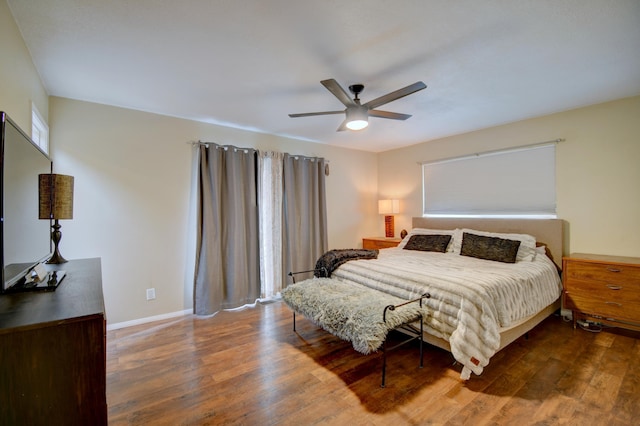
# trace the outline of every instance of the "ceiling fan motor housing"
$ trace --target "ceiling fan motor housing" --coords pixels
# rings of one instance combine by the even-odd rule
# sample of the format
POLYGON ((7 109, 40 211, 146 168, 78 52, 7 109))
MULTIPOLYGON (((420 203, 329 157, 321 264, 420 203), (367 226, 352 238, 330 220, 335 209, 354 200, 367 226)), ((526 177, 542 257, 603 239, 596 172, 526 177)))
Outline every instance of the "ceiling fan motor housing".
POLYGON ((356 99, 358 99, 358 95, 364 90, 364 85, 362 84, 355 84, 349 86, 349 90, 354 94, 356 99))

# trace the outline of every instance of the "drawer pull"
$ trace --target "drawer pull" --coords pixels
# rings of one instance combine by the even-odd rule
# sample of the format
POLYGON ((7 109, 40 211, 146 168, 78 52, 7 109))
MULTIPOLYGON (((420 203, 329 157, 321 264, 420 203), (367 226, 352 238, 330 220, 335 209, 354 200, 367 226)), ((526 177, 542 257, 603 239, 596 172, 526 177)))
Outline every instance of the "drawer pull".
POLYGON ((608 301, 606 302, 605 303, 605 304, 610 305, 621 307, 622 307, 622 304, 616 302, 612 302, 608 301))
POLYGON ((617 285, 608 284, 605 286, 611 290, 620 290, 624 287, 617 285))
POLYGON ((605 268, 610 272, 618 273, 621 272, 621 269, 610 267, 605 268))

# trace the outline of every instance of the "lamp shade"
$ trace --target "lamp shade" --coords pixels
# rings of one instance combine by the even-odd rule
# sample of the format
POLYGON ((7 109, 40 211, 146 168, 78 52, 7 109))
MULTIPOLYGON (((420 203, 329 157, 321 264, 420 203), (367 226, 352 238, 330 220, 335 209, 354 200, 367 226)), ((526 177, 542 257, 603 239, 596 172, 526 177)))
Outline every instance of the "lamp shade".
POLYGON ((73 206, 74 176, 55 174, 39 174, 39 219, 73 219, 73 206))
POLYGON ((378 206, 379 214, 391 215, 399 213, 399 200, 378 200, 378 206))

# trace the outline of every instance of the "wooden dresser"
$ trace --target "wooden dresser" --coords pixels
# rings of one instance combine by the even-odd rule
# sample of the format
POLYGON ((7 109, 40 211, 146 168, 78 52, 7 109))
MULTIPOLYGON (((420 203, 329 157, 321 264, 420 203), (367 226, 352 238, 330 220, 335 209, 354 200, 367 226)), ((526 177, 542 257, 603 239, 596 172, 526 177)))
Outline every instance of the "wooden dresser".
POLYGON ((100 259, 71 260, 61 265, 47 265, 47 269, 66 270, 66 275, 56 290, 51 292, 29 292, 0 295, 0 386, 0 424, 15 425, 60 425, 67 424, 90 425, 107 425, 106 378, 106 335, 100 259))
POLYGON ((363 249, 380 249, 396 247, 402 240, 401 238, 396 238, 374 237, 370 237, 368 238, 363 238, 363 249))
POLYGON ((589 320, 607 325, 631 329, 640 331, 640 258, 575 253, 563 258, 563 307, 572 310, 573 314, 574 328, 578 319, 589 320))

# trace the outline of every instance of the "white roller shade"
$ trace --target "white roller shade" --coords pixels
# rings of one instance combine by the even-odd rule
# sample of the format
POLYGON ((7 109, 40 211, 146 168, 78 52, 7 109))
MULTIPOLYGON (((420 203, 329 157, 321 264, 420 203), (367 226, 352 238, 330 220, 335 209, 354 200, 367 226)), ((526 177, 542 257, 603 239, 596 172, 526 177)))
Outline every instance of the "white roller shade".
POLYGON ((548 144, 463 157, 427 163, 423 163, 423 215, 428 216, 524 216, 556 217, 555 162, 555 143, 548 144))

